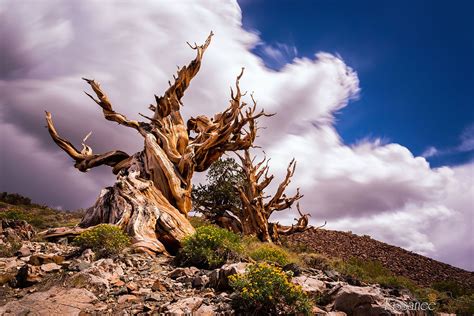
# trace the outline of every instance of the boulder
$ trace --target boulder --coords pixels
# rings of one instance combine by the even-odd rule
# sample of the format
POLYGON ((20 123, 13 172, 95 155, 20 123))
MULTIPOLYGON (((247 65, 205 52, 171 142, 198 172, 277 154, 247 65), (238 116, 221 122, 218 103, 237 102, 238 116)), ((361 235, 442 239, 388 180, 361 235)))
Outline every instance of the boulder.
POLYGON ((77 288, 68 289, 60 287, 54 287, 44 292, 38 292, 26 295, 22 299, 8 302, 6 305, 0 307, 0 315, 56 315, 79 315, 81 310, 89 308, 90 309, 94 309, 94 303, 97 299, 94 294, 84 289, 75 289, 77 288))
POLYGON ((41 265, 40 269, 44 272, 48 273, 49 272, 55 272, 61 270, 62 267, 59 265, 53 262, 52 263, 48 263, 41 265))
POLYGON ((167 290, 166 286, 158 279, 157 280, 156 279, 152 285, 151 289, 154 291, 158 291, 162 292, 167 290))
POLYGON ((393 315, 400 315, 402 314, 391 307, 381 293, 380 288, 374 287, 361 287, 349 285, 343 285, 336 293, 334 297, 334 310, 338 311, 342 311, 350 315, 359 316, 357 315, 366 316, 393 315))
POLYGON ((129 302, 135 302, 139 301, 139 298, 137 296, 133 295, 123 295, 119 297, 117 301, 118 304, 123 304, 129 302))
POLYGON ((31 255, 28 263, 32 265, 39 266, 44 265, 42 264, 53 263, 60 264, 64 261, 64 257, 56 254, 48 254, 41 253, 37 254, 31 255))
POLYGON ((303 290, 304 291, 310 294, 318 294, 323 293, 326 288, 326 286, 324 282, 313 276, 310 276, 302 275, 300 276, 292 278, 292 282, 296 284, 301 286, 303 290))
POLYGON ((41 281, 43 275, 41 270, 40 267, 27 264, 25 264, 19 269, 17 274, 16 275, 16 286, 22 288, 30 286, 41 281))
POLYGON ((237 273, 241 274, 245 273, 246 269, 249 264, 248 263, 240 262, 241 263, 224 264, 220 269, 216 269, 212 271, 209 275, 209 287, 219 290, 227 290, 230 288, 228 278, 231 275, 237 274, 237 273))
POLYGON ((172 279, 176 279, 184 277, 191 277, 193 276, 200 271, 200 270, 195 267, 187 267, 185 268, 177 268, 172 271, 168 273, 168 277, 172 279))
POLYGON ((192 283, 192 287, 195 288, 201 289, 205 287, 209 282, 209 277, 206 275, 201 275, 193 278, 192 283))
POLYGON ((31 251, 29 247, 25 245, 22 245, 20 249, 17 251, 17 255, 21 257, 26 257, 30 255, 31 255, 31 251))
POLYGON ((203 304, 195 311, 196 312, 192 315, 197 316, 212 316, 216 315, 215 308, 211 306, 203 304))
POLYGON ((191 298, 187 298, 179 300, 178 301, 167 306, 167 312, 172 315, 194 315, 194 314, 199 308, 202 305, 203 299, 199 297, 189 297, 191 298))
POLYGON ((73 276, 68 279, 67 284, 70 286, 77 288, 83 288, 93 292, 97 294, 103 293, 109 289, 109 284, 108 280, 86 272, 82 271, 73 275, 73 276))

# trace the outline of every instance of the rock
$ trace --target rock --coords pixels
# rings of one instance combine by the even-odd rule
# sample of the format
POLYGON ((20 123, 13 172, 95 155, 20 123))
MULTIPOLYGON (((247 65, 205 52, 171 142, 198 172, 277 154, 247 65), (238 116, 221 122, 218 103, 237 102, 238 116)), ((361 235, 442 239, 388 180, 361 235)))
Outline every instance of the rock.
POLYGON ((176 279, 180 277, 191 277, 198 272, 200 270, 194 267, 188 267, 186 268, 177 268, 172 271, 169 274, 168 272, 168 277, 172 279, 176 279))
POLYGON ((212 316, 216 315, 214 308, 211 306, 203 304, 192 314, 195 316, 212 316))
POLYGON ((387 315, 398 314, 387 304, 385 304, 385 298, 380 294, 380 289, 373 287, 360 287, 349 285, 344 285, 339 289, 335 295, 334 304, 334 310, 342 311, 350 315, 365 315, 369 316, 374 315, 387 315))
POLYGON ((295 263, 290 263, 284 266, 283 266, 282 270, 285 271, 289 271, 293 272, 293 276, 296 276, 294 277, 301 275, 301 268, 295 263))
POLYGON ((29 240, 35 236, 35 232, 32 226, 23 220, 4 219, 0 219, 0 233, 5 239, 24 240, 29 240))
POLYGON ((8 302, 6 305, 0 307, 0 315, 79 315, 81 310, 89 308, 94 309, 94 303, 97 299, 95 295, 84 289, 75 289, 77 288, 68 289, 60 287, 54 287, 44 292, 37 292, 25 295, 22 299, 8 302))
POLYGON ((245 273, 246 267, 250 264, 241 262, 239 263, 227 264, 223 265, 220 269, 216 269, 212 271, 209 275, 209 287, 219 290, 226 290, 230 288, 228 280, 228 276, 239 273, 241 274, 245 273))
POLYGON ((26 264, 20 268, 16 276, 16 286, 22 288, 30 286, 41 281, 42 277, 42 275, 40 267, 34 266, 27 264, 26 264))
POLYGON ((91 263, 96 259, 96 254, 90 249, 85 249, 79 257, 78 259, 82 260, 86 262, 91 263))
POLYGON ((84 271, 78 273, 73 275, 67 282, 67 284, 73 287, 79 288, 83 288, 93 292, 97 294, 105 292, 109 289, 109 282, 105 279, 84 271))
POLYGON ((164 291, 168 290, 166 288, 158 278, 157 280, 155 280, 151 288, 152 288, 153 291, 164 291))
POLYGON ((312 311, 312 315, 319 316, 327 316, 328 314, 329 313, 316 306, 313 306, 312 311))
POLYGON ((139 300, 137 296, 133 295, 123 295, 119 297, 117 301, 119 305, 120 304, 123 304, 127 302, 135 302, 139 300))
POLYGON ((121 266, 115 263, 114 263, 112 259, 101 259, 96 261, 91 264, 89 268, 83 270, 83 272, 95 275, 108 281, 117 280, 115 279, 119 278, 125 274, 121 266))
POLYGON ((27 256, 31 255, 31 251, 28 246, 24 245, 22 245, 20 249, 17 251, 17 255, 21 257, 27 257, 27 256))
POLYGON ((313 276, 309 276, 301 275, 303 276, 293 277, 292 282, 301 286, 303 290, 304 291, 311 294, 316 294, 324 292, 326 288, 326 286, 324 282, 320 280, 313 276))
POLYGON ((127 289, 130 291, 130 292, 138 290, 138 285, 134 282, 133 281, 126 284, 127 289))
POLYGON ((176 302, 169 305, 168 305, 167 309, 170 314, 175 315, 185 315, 194 314, 194 313, 201 305, 203 301, 203 299, 199 297, 190 297, 183 299, 179 300, 176 302))
POLYGON ((53 262, 52 263, 48 263, 41 265, 40 269, 44 272, 53 272, 61 270, 62 267, 59 265, 53 262))
POLYGON ((31 256, 28 263, 32 265, 39 266, 44 265, 42 264, 53 263, 60 264, 64 261, 64 257, 59 255, 51 254, 45 254, 39 253, 41 254, 35 254, 31 256))
POLYGON ((15 274, 11 272, 3 272, 5 273, 0 273, 0 286, 5 284, 15 279, 15 274))
POLYGON ((196 276, 192 281, 192 287, 195 288, 201 289, 205 287, 209 282, 209 277, 206 275, 202 275, 200 276, 196 276))

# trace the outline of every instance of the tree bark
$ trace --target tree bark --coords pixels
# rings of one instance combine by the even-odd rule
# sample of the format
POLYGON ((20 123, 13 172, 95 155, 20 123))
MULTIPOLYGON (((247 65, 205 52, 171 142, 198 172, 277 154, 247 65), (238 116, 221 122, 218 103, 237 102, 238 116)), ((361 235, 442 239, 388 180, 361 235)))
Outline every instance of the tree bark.
POLYGON ((213 36, 212 32, 202 46, 190 46, 197 51, 196 57, 190 64, 179 69, 175 80, 161 97, 155 96, 156 104, 148 106, 153 113, 152 117, 140 114, 150 122, 141 122, 129 119, 114 110, 109 99, 95 80, 84 79, 91 87, 97 98, 85 93, 102 108, 105 119, 136 130, 144 139, 144 150, 131 156, 124 152, 116 150, 102 154, 93 154, 92 148, 85 144, 90 133, 84 138, 81 151, 77 150, 69 141, 59 136, 54 126, 50 112, 45 112, 48 130, 54 142, 75 160, 75 167, 83 172, 101 165, 111 166, 118 179, 114 186, 103 189, 94 206, 89 209, 80 224, 81 227, 88 227, 102 223, 109 223, 119 225, 133 238, 133 246, 152 253, 168 252, 173 253, 180 247, 181 239, 195 231, 186 217, 192 206, 191 195, 192 185, 191 181, 194 171, 204 171, 227 151, 235 151, 251 147, 256 136, 257 126, 256 119, 262 116, 268 116, 263 110, 256 114, 256 101, 251 108, 241 101, 239 81, 244 71, 237 77, 235 94, 232 90, 230 105, 224 112, 216 114, 212 119, 202 116, 191 118, 185 123, 180 112, 181 100, 192 79, 199 71, 203 55, 213 36))

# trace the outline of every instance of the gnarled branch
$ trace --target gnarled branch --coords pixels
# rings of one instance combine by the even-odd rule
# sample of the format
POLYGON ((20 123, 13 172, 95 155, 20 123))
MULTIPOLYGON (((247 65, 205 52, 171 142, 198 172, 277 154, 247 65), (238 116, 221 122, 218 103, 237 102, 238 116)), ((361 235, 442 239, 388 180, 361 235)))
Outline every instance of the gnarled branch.
POLYGON ((89 79, 85 78, 81 78, 89 84, 97 96, 98 99, 94 98, 90 93, 85 92, 88 96, 102 108, 104 116, 107 120, 117 122, 118 124, 133 128, 139 131, 140 127, 140 123, 138 121, 132 120, 127 119, 123 114, 118 113, 114 111, 111 103, 107 96, 101 88, 99 83, 94 80, 89 79))
POLYGON ((56 144, 62 149, 72 158, 76 161, 74 166, 81 171, 85 172, 94 167, 102 165, 107 165, 112 167, 116 167, 120 163, 126 160, 130 156, 126 153, 118 150, 112 151, 102 154, 93 154, 91 147, 87 146, 85 143, 90 133, 83 139, 83 150, 81 151, 77 150, 69 141, 59 136, 54 126, 51 114, 47 110, 45 116, 46 118, 47 126, 49 133, 56 144))

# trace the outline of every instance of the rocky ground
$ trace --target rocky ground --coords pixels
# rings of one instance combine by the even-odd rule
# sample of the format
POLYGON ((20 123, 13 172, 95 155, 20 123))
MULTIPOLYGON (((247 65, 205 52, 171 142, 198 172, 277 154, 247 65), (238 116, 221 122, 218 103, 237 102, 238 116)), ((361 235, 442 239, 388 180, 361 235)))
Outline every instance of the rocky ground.
POLYGON ((288 237, 287 243, 290 248, 299 247, 334 258, 348 259, 353 257, 365 260, 379 261, 385 267, 395 274, 409 278, 421 286, 429 286, 434 282, 450 280, 454 280, 469 287, 474 288, 474 272, 470 272, 400 248, 373 239, 369 236, 360 236, 349 232, 345 232, 322 229, 311 229, 301 233, 295 234, 288 237))
MULTIPOLYGON (((94 253, 88 249, 82 251, 66 243, 54 243, 23 240, 21 246, 13 256, 0 258, 0 315, 236 315, 233 303, 236 296, 228 286, 227 276, 237 273, 243 273, 249 263, 243 262, 227 264, 216 270, 205 270, 192 267, 183 268, 175 266, 172 257, 155 256, 127 251, 112 259, 96 259, 94 253)), ((424 313, 402 311, 401 306, 409 306, 415 300, 409 292, 394 289, 382 288, 376 285, 351 285, 351 280, 345 279, 336 272, 299 267, 293 264, 286 267, 294 272, 293 282, 300 284, 307 293, 311 294, 317 304, 313 311, 314 315, 424 315, 424 313)), ((4 224, 1 232, 3 243, 14 235, 28 235, 29 228, 26 223, 14 225, 10 222, 8 225, 4 224)))

